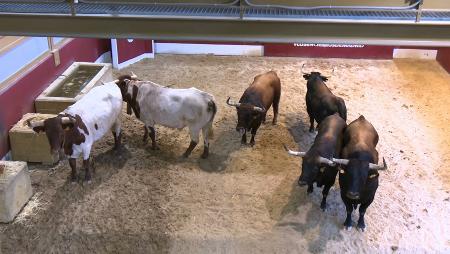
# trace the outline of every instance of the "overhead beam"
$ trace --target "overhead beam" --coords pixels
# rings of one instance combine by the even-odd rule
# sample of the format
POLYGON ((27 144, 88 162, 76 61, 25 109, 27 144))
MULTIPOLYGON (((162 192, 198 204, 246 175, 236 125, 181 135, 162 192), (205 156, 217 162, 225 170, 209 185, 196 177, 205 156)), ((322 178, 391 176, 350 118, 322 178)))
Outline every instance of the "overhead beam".
POLYGON ((72 37, 121 38, 142 38, 172 40, 191 40, 255 42, 281 42, 292 43, 296 42, 315 43, 345 43, 375 45, 403 45, 426 46, 450 46, 450 26, 442 24, 405 22, 399 22, 390 24, 378 22, 362 22, 298 21, 242 20, 238 19, 210 20, 177 19, 169 18, 152 18, 100 16, 34 15, 23 15, 9 14, 0 16, 0 34, 14 36, 49 36, 72 37))

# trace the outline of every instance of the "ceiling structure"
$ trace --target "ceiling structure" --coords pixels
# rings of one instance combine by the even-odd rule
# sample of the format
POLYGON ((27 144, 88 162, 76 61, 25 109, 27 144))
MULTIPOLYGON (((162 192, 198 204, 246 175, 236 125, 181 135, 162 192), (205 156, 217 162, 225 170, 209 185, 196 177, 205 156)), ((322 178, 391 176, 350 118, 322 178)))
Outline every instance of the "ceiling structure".
POLYGON ((231 0, 227 1, 207 0, 178 1, 174 0, 156 1, 134 0, 127 1, 107 0, 79 0, 74 1, 54 0, 41 1, 25 0, 8 1, 0 0, 0 35, 86 37, 111 38, 143 38, 171 40, 190 40, 260 42, 345 43, 375 45, 450 46, 450 1, 418 0, 397 1, 377 0, 345 0, 289 1, 231 0))

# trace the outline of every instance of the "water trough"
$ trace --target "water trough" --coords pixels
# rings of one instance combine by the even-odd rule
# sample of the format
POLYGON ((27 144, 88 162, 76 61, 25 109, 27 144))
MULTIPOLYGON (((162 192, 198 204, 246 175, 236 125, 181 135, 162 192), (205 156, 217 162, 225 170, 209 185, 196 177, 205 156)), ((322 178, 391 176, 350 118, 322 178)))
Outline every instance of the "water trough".
POLYGON ((35 101, 36 112, 46 114, 56 114, 62 111, 77 101, 92 88, 102 84, 102 82, 108 82, 113 80, 112 75, 111 64, 102 63, 75 62, 65 71, 40 94, 35 101))

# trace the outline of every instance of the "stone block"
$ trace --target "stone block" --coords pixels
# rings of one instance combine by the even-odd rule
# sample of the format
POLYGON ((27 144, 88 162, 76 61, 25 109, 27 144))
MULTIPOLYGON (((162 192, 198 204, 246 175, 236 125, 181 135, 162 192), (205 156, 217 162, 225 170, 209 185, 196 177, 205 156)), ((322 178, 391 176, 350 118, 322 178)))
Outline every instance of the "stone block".
POLYGON ((0 222, 7 223, 13 221, 16 216, 30 199, 32 195, 32 189, 30 177, 26 162, 14 161, 0 161, 0 166, 3 166, 4 170, 0 175, 0 222))

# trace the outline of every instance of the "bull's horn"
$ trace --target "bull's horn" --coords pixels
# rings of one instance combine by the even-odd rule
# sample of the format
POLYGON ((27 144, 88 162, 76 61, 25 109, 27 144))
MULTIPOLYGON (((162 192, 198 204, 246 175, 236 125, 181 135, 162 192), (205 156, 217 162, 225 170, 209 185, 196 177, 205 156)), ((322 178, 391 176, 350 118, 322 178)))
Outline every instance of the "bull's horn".
POLYGON ((27 121, 27 125, 31 128, 39 127, 44 126, 44 120, 32 121, 34 118, 29 119, 27 121))
POLYGON ((264 108, 254 106, 253 109, 255 111, 263 113, 266 112, 265 108, 263 107, 264 108))
POLYGON ((307 63, 303 63, 302 67, 301 68, 301 73, 304 74, 310 74, 308 73, 303 71, 304 65, 307 63))
POLYGON ((68 117, 62 117, 61 119, 61 123, 64 124, 76 123, 74 122, 77 120, 73 119, 72 119, 68 117))
POLYGON ((236 103, 230 102, 230 98, 229 96, 226 102, 229 106, 239 107, 241 104, 242 103, 236 103))
POLYGON ((369 169, 383 170, 387 170, 387 165, 385 160, 383 156, 383 165, 373 164, 374 163, 369 163, 369 169))
POLYGON ((285 144, 283 144, 284 148, 288 153, 288 154, 296 156, 303 157, 306 155, 306 152, 299 152, 293 151, 289 149, 288 148, 285 144))
POLYGON ((115 83, 117 84, 119 81, 119 79, 114 80, 115 83))
POLYGON ((133 79, 137 79, 137 75, 133 72, 131 70, 131 78, 133 79))
POLYGON ((348 159, 340 159, 332 158, 332 161, 338 164, 343 165, 348 165, 349 161, 348 159))
POLYGON ((319 162, 325 164, 329 165, 330 166, 335 166, 336 164, 336 163, 329 159, 325 158, 321 156, 319 156, 319 162))

